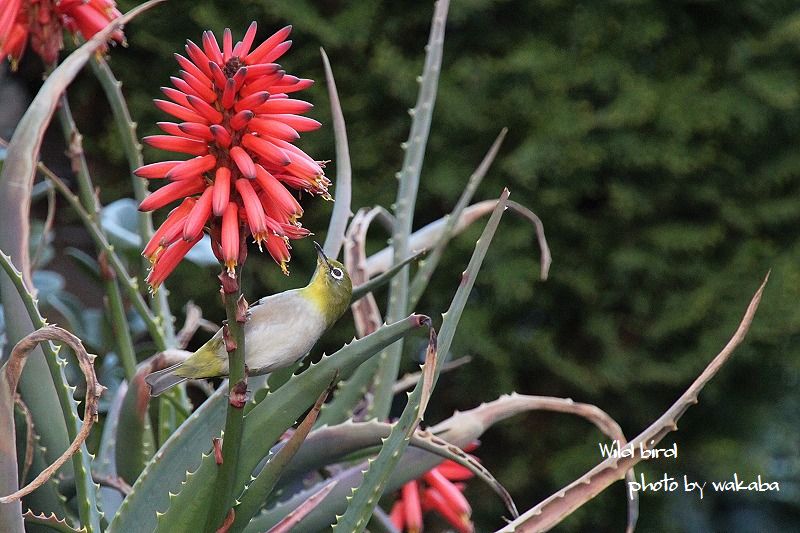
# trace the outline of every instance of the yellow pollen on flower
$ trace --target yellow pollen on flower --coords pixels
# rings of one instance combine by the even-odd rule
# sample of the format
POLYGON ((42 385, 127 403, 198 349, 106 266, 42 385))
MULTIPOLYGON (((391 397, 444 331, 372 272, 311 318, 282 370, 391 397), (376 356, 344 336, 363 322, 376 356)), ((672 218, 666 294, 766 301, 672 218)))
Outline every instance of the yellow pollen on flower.
POLYGON ((159 245, 159 246, 153 253, 146 257, 151 264, 152 265, 153 265, 157 262, 159 257, 161 254, 166 248, 164 245, 159 245))
POLYGON ((289 271, 286 265, 286 261, 281 261, 280 263, 280 267, 284 275, 289 276, 289 271))
POLYGON ((262 243, 265 243, 269 234, 265 231, 261 231, 263 232, 258 232, 254 234, 253 233, 254 243, 256 243, 258 247, 260 252, 263 252, 262 245, 262 243))
POLYGON ((225 261, 226 271, 227 269, 227 275, 231 278, 235 278, 235 268, 237 265, 237 261, 234 259, 230 259, 225 261))

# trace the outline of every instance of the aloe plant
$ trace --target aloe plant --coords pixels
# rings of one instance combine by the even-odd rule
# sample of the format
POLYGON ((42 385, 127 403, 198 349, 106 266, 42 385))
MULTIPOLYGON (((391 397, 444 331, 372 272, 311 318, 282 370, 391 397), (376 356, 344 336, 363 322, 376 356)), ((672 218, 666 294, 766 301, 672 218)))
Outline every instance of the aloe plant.
MULTIPOLYGON (((289 184, 326 197, 329 182, 316 163, 285 140, 315 125, 295 115, 306 108, 286 95, 308 84, 272 66, 286 48, 287 27, 253 50, 254 24, 236 46, 227 31, 221 48, 209 32, 179 60, 184 71, 164 108, 185 122, 161 126, 173 136, 146 139, 155 146, 180 148, 198 159, 144 165, 134 123, 111 67, 98 53, 126 24, 159 2, 155 0, 111 20, 53 69, 11 138, 0 178, 0 207, 6 215, 0 229, 1 292, 6 331, 15 348, 3 367, 0 383, 0 423, 4 436, 0 465, 0 529, 76 531, 340 531, 389 530, 421 517, 388 517, 383 497, 439 468, 466 472, 487 483, 498 496, 498 513, 510 519, 502 531, 547 530, 617 480, 630 475, 640 457, 602 463, 548 499, 520 514, 511 493, 465 449, 497 421, 535 409, 577 415, 594 424, 612 440, 626 441, 618 424, 598 407, 558 398, 510 394, 423 428, 427 404, 433 399, 468 299, 493 239, 502 238, 501 221, 507 209, 534 225, 541 257, 541 279, 547 279, 551 259, 541 219, 503 190, 497 199, 471 203, 507 133, 502 129, 447 216, 414 231, 416 202, 445 43, 448 0, 436 2, 417 101, 392 209, 377 206, 354 208, 351 197, 360 177, 352 175, 345 120, 339 102, 330 58, 322 51, 336 146, 335 206, 325 235, 324 252, 331 260, 341 256, 355 285, 351 309, 357 328, 352 342, 306 366, 295 365, 267 376, 246 376, 243 324, 250 320, 239 280, 246 261, 245 229, 285 268, 288 238, 304 238, 295 211, 263 232, 259 225, 276 216, 266 187, 289 184), (89 62, 109 102, 140 207, 183 198, 190 208, 182 215, 179 238, 165 239, 178 219, 171 214, 157 233, 146 210, 131 218, 133 200, 120 199, 108 206, 98 205, 88 165, 77 143, 72 154, 80 188, 77 192, 38 160, 41 139, 58 106, 65 134, 76 143, 81 139, 65 104, 70 83, 89 62), (78 295, 63 295, 64 330, 48 324, 31 280, 38 263, 29 258, 33 185, 37 175, 64 199, 92 237, 97 258, 78 250, 70 254, 91 273, 108 298, 108 334, 81 339, 72 333, 88 331, 78 295), (145 377, 186 359, 185 344, 202 324, 198 310, 177 335, 163 284, 183 255, 199 264, 220 266, 220 282, 202 290, 223 292, 226 315, 223 337, 229 356, 230 382, 181 384, 175 391, 152 401, 145 377), (440 322, 414 311, 450 241, 482 216, 492 213, 440 322), (399 376, 406 338, 421 331, 428 339, 425 362, 418 374, 399 376), (369 255, 365 236, 376 219, 391 233, 390 247, 369 255), (172 183, 151 197, 142 176, 171 178, 172 183), (118 371, 117 378, 99 372, 86 345, 92 349, 118 371), (390 419, 392 403, 411 387, 397 420, 390 419), (259 184, 264 211, 250 202, 251 181, 259 184), (196 405, 189 402, 185 387, 197 386, 205 400, 196 405), (143 339, 158 351, 141 360, 137 344, 143 339), (388 306, 381 310, 374 295, 388 284, 388 306), (131 258, 131 249, 155 263, 145 283, 146 262, 131 258), (238 134, 250 120, 261 120, 259 131, 238 134), (252 87, 269 75, 273 94, 252 87), (220 209, 216 206, 219 183, 228 184, 220 209), (294 173, 280 174, 269 166, 273 159, 294 173), (87 442, 94 423, 102 422, 102 434, 87 442), (78 387, 87 394, 82 405, 74 399, 78 387)), ((732 341, 670 409, 631 442, 652 446, 669 431, 744 338, 762 295, 761 285, 732 341)), ((460 531, 472 528, 469 517, 442 510, 460 531)), ((628 501, 628 530, 634 529, 639 506, 635 498, 628 501)), ((402 490, 412 500, 417 488, 402 490)))

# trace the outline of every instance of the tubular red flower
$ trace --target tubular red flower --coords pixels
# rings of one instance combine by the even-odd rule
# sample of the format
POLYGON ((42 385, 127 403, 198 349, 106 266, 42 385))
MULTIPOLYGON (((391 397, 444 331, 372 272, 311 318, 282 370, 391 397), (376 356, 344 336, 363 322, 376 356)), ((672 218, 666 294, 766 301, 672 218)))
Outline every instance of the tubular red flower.
POLYGON ((214 186, 206 188, 186 218, 183 231, 183 239, 187 241, 192 241, 202 236, 203 227, 211 215, 212 210, 211 207, 214 186))
POLYGON ((201 178, 192 178, 190 179, 177 181, 167 184, 151 194, 143 200, 139 207, 139 211, 151 211, 164 206, 176 200, 202 192, 205 188, 205 184, 201 178))
POLYGON ((247 152, 240 147, 235 146, 230 149, 230 155, 239 170, 246 179, 254 179, 256 176, 256 170, 255 165, 251 157, 247 153, 247 152))
POLYGON ((434 510, 442 516, 448 522, 461 533, 472 533, 474 529, 467 516, 460 515, 449 505, 447 499, 436 490, 428 487, 423 493, 422 498, 422 505, 424 510, 434 510))
POLYGON ((215 178, 213 199, 212 200, 213 214, 218 217, 222 216, 228 204, 230 195, 231 183, 231 173, 229 169, 225 167, 220 167, 216 172, 215 178))
POLYGON ((459 515, 467 516, 471 515, 472 510, 468 502, 461 492, 456 488, 454 484, 447 479, 437 469, 433 469, 424 474, 424 479, 443 496, 451 508, 457 511, 459 515))
POLYGON ((154 292, 172 272, 189 251, 201 239, 198 237, 191 241, 179 240, 170 246, 159 256, 157 261, 153 266, 146 280, 154 292))
MULTIPOLYGON (((313 81, 289 75, 274 61, 289 49, 291 42, 286 40, 292 28, 283 28, 259 46, 253 46, 257 28, 254 22, 248 28, 241 42, 234 42, 230 29, 224 31, 221 44, 211 31, 205 31, 199 44, 187 40, 184 55, 174 54, 181 70, 178 77, 171 77, 172 87, 161 88, 168 100, 155 100, 155 106, 179 120, 157 123, 165 134, 146 137, 142 140, 152 147, 195 156, 185 161, 171 161, 143 166, 135 173, 146 178, 165 178, 172 181, 148 197, 139 208, 151 210, 188 196, 194 199, 191 213, 183 213, 183 220, 170 219, 169 231, 162 233, 148 256, 158 262, 165 247, 172 249, 176 242, 165 238, 183 238, 184 242, 195 242, 206 226, 211 234, 212 249, 231 276, 246 256, 246 248, 240 248, 244 232, 249 230, 260 247, 265 244, 268 252, 285 272, 290 253, 289 239, 299 239, 311 234, 297 222, 303 211, 288 187, 319 194, 328 200, 327 188, 330 183, 324 176, 321 164, 293 145, 302 132, 319 128, 319 122, 299 115, 311 109, 311 104, 286 96, 310 86, 313 81)), ((169 255, 171 261, 180 254, 176 251, 169 255)), ((157 269, 156 281, 165 270, 157 269)))
POLYGON ((238 206, 233 202, 229 202, 222 216, 221 241, 222 254, 227 272, 230 277, 234 277, 239 255, 240 236, 239 229, 238 206))
POLYGON ((416 481, 412 481, 403 485, 401 491, 405 514, 405 520, 406 530, 410 533, 419 533, 422 529, 423 522, 422 519, 422 510, 420 500, 419 488, 416 481))
POLYGON ((195 205, 196 201, 194 198, 186 198, 179 206, 172 210, 165 221, 153 235, 141 254, 152 262, 156 262, 159 255, 168 244, 166 237, 168 233, 172 233, 177 226, 182 228, 187 216, 195 205))

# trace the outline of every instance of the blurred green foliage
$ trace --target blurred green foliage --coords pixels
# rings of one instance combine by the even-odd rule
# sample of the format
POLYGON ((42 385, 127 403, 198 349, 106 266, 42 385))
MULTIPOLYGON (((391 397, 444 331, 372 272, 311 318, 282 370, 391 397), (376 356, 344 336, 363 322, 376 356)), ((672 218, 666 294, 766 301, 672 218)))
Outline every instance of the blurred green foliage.
MULTIPOLYGON (((781 482, 781 493, 695 494, 642 495, 640 531, 779 530, 800 522, 800 334, 800 8, 790 1, 604 1, 600 2, 463 0, 453 2, 447 31, 443 72, 420 189, 416 228, 447 213, 501 126, 510 127, 506 144, 480 191, 480 199, 495 197, 507 185, 515 200, 532 208, 543 220, 554 259, 549 282, 539 284, 537 249, 533 229, 507 216, 491 249, 455 341, 454 355, 474 355, 473 363, 442 379, 429 412, 432 420, 510 391, 567 397, 597 404, 618 420, 630 438, 659 416, 728 340, 760 280, 771 268, 772 277, 748 341, 704 393, 668 442, 678 441, 680 459, 653 461, 642 468, 648 477, 668 473, 708 481, 757 474, 781 482)), ((172 57, 187 37, 198 41, 204 28, 219 34, 229 25, 239 37, 251 20, 258 20, 260 38, 291 22, 295 46, 281 62, 289 73, 323 80, 319 45, 330 55, 348 127, 354 175, 353 208, 392 203, 408 124, 407 108, 414 102, 432 8, 430 2, 326 1, 172 0, 125 28, 130 46, 113 50, 111 60, 143 135, 155 132, 154 122, 166 119, 150 104, 177 69, 172 57)), ((544 498, 597 463, 600 435, 583 422, 550 413, 515 418, 487 434, 478 454, 524 508, 544 498)), ((86 74, 73 93, 75 112, 99 171, 94 173, 105 202, 130 193, 121 152, 96 83, 86 74)), ((417 311, 435 314, 446 309, 478 231, 478 227, 455 239, 417 311)), ((286 280, 268 258, 251 255, 246 290, 253 298, 304 283, 314 257, 308 242, 298 242, 292 277, 286 280)), ((624 488, 618 484, 563 523, 561 531, 620 531, 624 522, 624 488)), ((176 311, 189 298, 201 303, 210 319, 222 319, 211 271, 187 264, 168 282, 176 311)), ((334 157, 333 140, 324 82, 302 95, 317 105, 312 115, 327 124, 321 131, 304 135, 301 146, 320 160, 334 157)), ((501 505, 476 483, 469 489, 480 531, 500 526, 501 505)), ((332 205, 307 198, 304 225, 323 234, 332 205)), ((324 343, 328 351, 352 336, 352 325, 344 319, 324 343)), ((384 246, 386 237, 376 226, 371 250, 384 246)), ((145 151, 148 162, 164 156, 145 151)), ((415 368, 411 353, 405 368, 415 368)))

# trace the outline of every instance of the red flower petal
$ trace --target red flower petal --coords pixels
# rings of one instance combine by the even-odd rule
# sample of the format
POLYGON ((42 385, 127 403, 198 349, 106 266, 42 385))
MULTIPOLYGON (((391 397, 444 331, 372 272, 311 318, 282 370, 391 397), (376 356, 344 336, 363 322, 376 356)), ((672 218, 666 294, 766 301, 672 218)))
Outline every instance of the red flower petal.
POLYGON ((202 192, 206 186, 204 181, 199 178, 191 178, 189 179, 172 182, 152 193, 140 203, 139 210, 145 212, 160 208, 176 200, 202 192))
POLYGON ((243 202, 246 217, 251 232, 257 243, 261 246, 261 242, 266 239, 267 233, 267 219, 264 210, 258 197, 249 180, 239 179, 236 182, 236 188, 243 202))
POLYGON ((232 140, 231 136, 227 129, 220 125, 216 124, 209 127, 212 134, 217 145, 222 148, 227 148, 231 145, 232 140))
POLYGON ((183 161, 164 161, 142 166, 133 172, 135 175, 140 177, 149 179, 158 178, 165 178, 167 173, 174 167, 183 161))
POLYGON ((285 98, 278 99, 270 99, 253 110, 259 114, 264 113, 293 114, 304 113, 313 108, 313 105, 304 101, 285 98))
POLYGON ((195 240, 202 235, 204 225, 211 215, 211 207, 213 191, 213 185, 206 188, 187 217, 185 223, 183 233, 183 239, 187 241, 195 240))
POLYGON ((404 514, 405 514, 403 501, 399 498, 393 505, 391 509, 389 517, 392 523, 398 531, 403 531, 405 524, 405 519, 404 514))
POLYGON ((190 122, 184 122, 178 125, 179 130, 183 133, 209 142, 214 140, 214 136, 211 132, 210 127, 202 123, 190 122))
POLYGON ((289 221, 290 219, 302 216, 303 210, 295 198, 272 174, 267 171, 260 165, 256 165, 256 180, 262 190, 266 194, 268 201, 267 203, 275 207, 284 215, 281 221, 289 221))
POLYGON ((206 77, 211 77, 211 70, 207 65, 213 60, 206 55, 200 47, 190 40, 187 40, 187 44, 185 45, 185 49, 190 60, 204 73, 206 77))
POLYGON ((245 135, 242 139, 242 145, 251 150, 268 162, 278 166, 285 166, 290 165, 291 161, 285 152, 271 142, 253 135, 245 135))
POLYGON ((213 212, 215 216, 222 216, 229 202, 231 183, 231 173, 229 169, 225 167, 219 167, 216 172, 214 184, 214 192, 212 204, 213 212))
POLYGON ((249 122, 256 115, 250 110, 244 110, 235 114, 232 118, 230 122, 230 126, 235 130, 240 130, 246 126, 249 122))
POLYGON ((275 120, 280 120, 299 132, 313 131, 321 127, 321 123, 313 119, 306 117, 290 114, 273 114, 268 118, 275 120))
POLYGON ((157 229, 141 254, 152 262, 154 262, 165 246, 169 244, 165 239, 166 234, 170 232, 176 227, 182 227, 186 218, 197 201, 193 198, 186 198, 180 205, 171 211, 162 225, 157 229))
POLYGON ((193 111, 177 104, 163 100, 157 99, 153 101, 156 107, 165 112, 174 116, 182 121, 197 122, 203 123, 207 122, 205 118, 193 111))
POLYGON ((252 179, 256 178, 256 172, 255 165, 253 161, 246 151, 240 147, 236 146, 231 148, 229 154, 242 174, 245 178, 252 179))
POLYGON ((235 103, 234 108, 237 112, 241 111, 254 109, 268 101, 270 95, 266 90, 261 92, 255 93, 242 99, 235 103))
POLYGON ((233 202, 229 202, 224 211, 222 217, 221 242, 223 259, 229 276, 234 277, 239 253, 239 246, 240 240, 239 227, 238 208, 237 204, 233 202))
POLYGON ((185 97, 191 107, 210 122, 214 124, 218 124, 222 122, 223 117, 222 113, 213 107, 202 99, 192 95, 189 95, 185 97))
POLYGON ((243 59, 247 65, 265 62, 261 60, 270 53, 274 48, 288 37, 292 30, 292 26, 290 25, 279 30, 250 53, 243 59))
POLYGON ((268 118, 256 117, 247 125, 250 130, 263 136, 268 136, 288 141, 297 140, 300 136, 298 132, 290 126, 279 120, 273 120, 268 118))
POLYGON ((147 282, 152 288, 155 291, 172 272, 189 251, 200 239, 200 237, 192 241, 188 241, 180 240, 169 246, 159 257, 156 263, 150 272, 147 278, 147 282))
POLYGON ((223 57, 216 38, 212 31, 204 31, 202 38, 203 49, 206 55, 211 60, 219 64, 224 63, 223 57))
POLYGON ((472 533, 474 528, 468 517, 460 515, 452 508, 448 506, 447 502, 442 495, 438 493, 435 489, 429 488, 424 491, 422 497, 422 505, 427 510, 434 510, 439 514, 461 533, 472 533))
POLYGON ((201 175, 215 167, 217 163, 216 157, 211 154, 184 161, 177 165, 167 173, 166 178, 174 180, 179 180, 201 175))
POLYGON ((208 146, 205 142, 167 135, 151 135, 143 138, 143 142, 153 147, 169 151, 184 153, 192 155, 203 155, 208 153, 208 146))
MULTIPOLYGON (((202 83, 210 87, 212 86, 211 79, 202 72, 193 62, 181 55, 176 53, 174 55, 181 68, 202 83)), ((191 83, 188 79, 187 82, 191 83)))
POLYGON ((458 489, 436 469, 432 469, 424 474, 423 479, 437 490, 445 499, 449 505, 460 515, 470 516, 471 512, 471 507, 461 491, 458 489))
POLYGON ((406 528, 410 533, 417 533, 421 531, 423 523, 422 516, 422 510, 420 502, 420 497, 418 485, 417 481, 412 481, 403 485, 401 490, 402 498, 404 505, 406 528))

